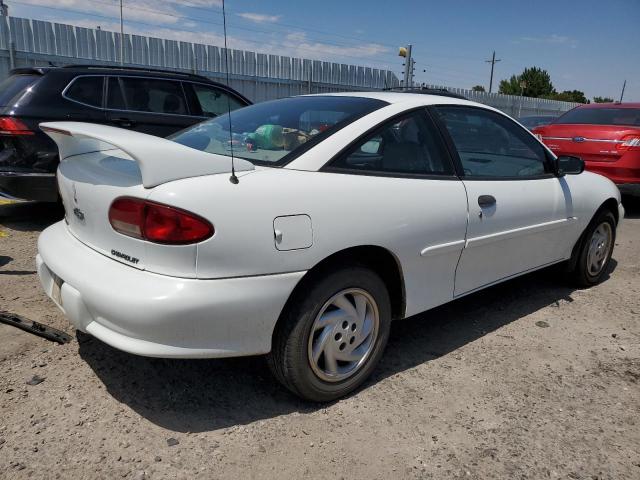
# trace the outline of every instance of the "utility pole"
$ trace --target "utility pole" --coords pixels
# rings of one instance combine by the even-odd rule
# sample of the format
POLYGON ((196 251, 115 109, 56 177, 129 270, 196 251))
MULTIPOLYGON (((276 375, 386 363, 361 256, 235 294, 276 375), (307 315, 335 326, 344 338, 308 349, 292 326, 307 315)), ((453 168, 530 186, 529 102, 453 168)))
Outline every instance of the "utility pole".
POLYGON ((491 72, 490 76, 489 93, 493 92, 492 91, 492 85, 493 79, 494 67, 495 63, 501 61, 501 59, 496 59, 495 56, 495 51, 493 51, 492 59, 484 61, 487 63, 491 63, 491 72))
POLYGON ((626 85, 626 80, 625 78, 623 85, 621 94, 619 102, 622 103, 623 98, 626 85))
POLYGON ((528 86, 527 85, 526 81, 522 80, 521 82, 520 80, 520 85, 521 89, 519 106, 518 115, 519 118, 521 115, 522 105, 524 89, 528 86))
POLYGON ((404 83, 404 88, 409 88, 412 86, 413 66, 413 61, 411 55, 412 49, 412 45, 410 44, 405 47, 400 47, 399 51, 399 55, 405 58, 404 83))
POLYGON ((414 79, 415 63, 416 63, 414 59, 412 57, 410 60, 410 68, 409 81, 409 85, 408 85, 410 88, 413 87, 414 83, 414 79))
POLYGON ((121 65, 124 65, 124 41, 123 16, 123 0, 120 0, 120 31, 121 35, 120 42, 120 61, 121 65))

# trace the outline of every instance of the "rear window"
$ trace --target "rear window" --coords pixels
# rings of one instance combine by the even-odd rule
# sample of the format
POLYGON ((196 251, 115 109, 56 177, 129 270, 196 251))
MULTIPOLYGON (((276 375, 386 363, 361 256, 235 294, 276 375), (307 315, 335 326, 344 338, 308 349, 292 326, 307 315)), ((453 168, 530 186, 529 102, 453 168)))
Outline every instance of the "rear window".
POLYGON ((365 115, 386 105, 384 101, 366 98, 339 96, 305 96, 280 99, 248 106, 231 112, 231 118, 226 114, 193 126, 170 137, 173 141, 200 150, 230 157, 232 148, 235 157, 243 158, 255 163, 267 165, 282 165, 290 161, 311 146, 320 142, 344 126, 365 115))
POLYGON ((86 77, 78 77, 69 85, 64 94, 67 99, 87 105, 97 107, 102 107, 103 87, 103 77, 99 76, 88 76, 86 77))
POLYGON ((23 93, 23 91, 32 86, 42 76, 38 75, 11 75, 0 83, 0 106, 6 106, 15 103, 15 98, 23 93))
POLYGON ((640 109, 636 108, 576 108, 559 117, 554 123, 559 124, 587 124, 608 125, 631 126, 640 126, 640 109))

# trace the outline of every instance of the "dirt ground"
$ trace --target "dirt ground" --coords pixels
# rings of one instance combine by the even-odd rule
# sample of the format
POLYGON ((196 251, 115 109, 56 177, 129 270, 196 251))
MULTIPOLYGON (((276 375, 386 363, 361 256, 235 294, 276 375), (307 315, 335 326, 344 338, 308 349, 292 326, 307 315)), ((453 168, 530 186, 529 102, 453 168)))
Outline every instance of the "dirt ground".
POLYGON ((115 479, 316 478, 357 479, 417 478, 512 479, 640 479, 640 207, 631 205, 618 237, 609 279, 591 290, 572 289, 553 271, 542 271, 492 288, 417 317, 393 324, 389 347, 373 379, 349 398, 324 406, 302 402, 283 390, 271 377, 262 358, 219 360, 153 360, 123 353, 85 335, 75 333, 39 286, 34 264, 38 232, 57 219, 55 210, 34 205, 0 206, 0 308, 63 329, 75 337, 63 347, 0 324, 0 477, 10 479, 34 478, 115 479), (45 380, 36 385, 26 384, 36 376, 45 380))

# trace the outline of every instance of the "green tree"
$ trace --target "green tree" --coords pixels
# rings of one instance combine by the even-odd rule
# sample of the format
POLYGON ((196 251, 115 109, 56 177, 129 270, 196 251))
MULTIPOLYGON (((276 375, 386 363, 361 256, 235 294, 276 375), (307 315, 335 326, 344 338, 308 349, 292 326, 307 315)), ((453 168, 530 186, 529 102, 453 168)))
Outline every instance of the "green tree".
POLYGON ((584 92, 576 90, 566 90, 560 93, 554 92, 550 95, 546 95, 543 97, 555 100, 571 102, 582 103, 590 103, 590 101, 585 97, 584 92))
POLYGON ((614 102, 614 98, 595 96, 597 97, 593 97, 593 102, 596 103, 610 103, 614 102))
POLYGON ((523 72, 519 75, 512 75, 509 80, 502 80, 499 85, 499 93, 514 95, 518 95, 522 94, 528 97, 540 97, 553 94, 555 90, 551 81, 550 76, 547 71, 537 67, 525 68, 523 72))
POLYGON ((476 85, 472 87, 472 91, 483 92, 485 92, 486 91, 484 86, 480 85, 476 85))

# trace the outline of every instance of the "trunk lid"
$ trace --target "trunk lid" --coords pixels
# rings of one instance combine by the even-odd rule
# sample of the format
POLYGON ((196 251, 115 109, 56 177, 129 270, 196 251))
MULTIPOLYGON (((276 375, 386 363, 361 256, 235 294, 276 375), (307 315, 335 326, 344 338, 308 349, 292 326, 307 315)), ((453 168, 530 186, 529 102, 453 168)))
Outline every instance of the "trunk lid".
MULTIPOLYGON (((230 172, 230 162, 229 158, 198 151, 165 139, 108 126, 65 122, 41 124, 41 129, 55 140, 59 147, 61 160, 58 171, 58 184, 65 211, 65 219, 70 233, 87 246, 115 260, 135 268, 178 277, 196 277, 197 244, 173 245, 155 243, 135 238, 116 232, 109 223, 109 210, 114 200, 123 196, 147 199, 156 186, 182 178, 230 172)), ((236 162, 236 170, 253 170, 253 165, 248 162, 236 162)))
POLYGON ((111 226, 108 220, 109 207, 114 199, 121 196, 128 196, 146 198, 150 192, 144 189, 140 172, 136 163, 119 150, 111 150, 80 155, 63 160, 60 164, 58 172, 58 183, 61 197, 65 210, 65 220, 69 230, 78 240, 103 254, 123 263, 139 269, 147 269, 147 259, 145 253, 145 242, 117 233, 111 226))
POLYGON ((616 162, 626 151, 619 149, 625 137, 640 136, 640 128, 627 126, 572 124, 553 124, 535 128, 534 133, 541 135, 543 142, 557 155, 577 155, 587 162, 616 162))

